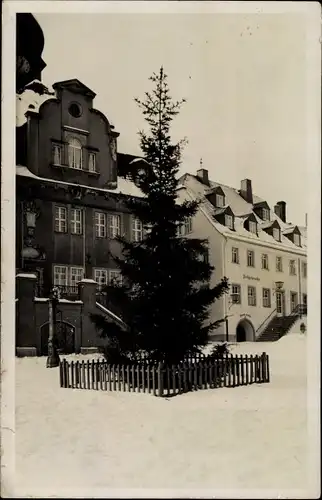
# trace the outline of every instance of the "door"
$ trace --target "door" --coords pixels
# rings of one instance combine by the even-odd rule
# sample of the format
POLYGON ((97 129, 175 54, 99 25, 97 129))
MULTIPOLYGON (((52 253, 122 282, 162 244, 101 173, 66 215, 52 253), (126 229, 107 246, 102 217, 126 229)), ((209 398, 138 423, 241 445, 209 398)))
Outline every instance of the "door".
POLYGON ((294 311, 298 304, 297 293, 295 292, 291 292, 291 313, 294 312, 294 311))
MULTIPOLYGON (((60 354, 70 354, 75 352, 75 330, 73 326, 67 323, 59 321, 56 324, 56 337, 58 352, 60 354)), ((42 355, 48 355, 48 343, 49 327, 49 323, 47 323, 41 327, 41 351, 42 355)))
POLYGON ((276 312, 278 316, 284 316, 284 296, 283 292, 280 291, 276 291, 276 312))

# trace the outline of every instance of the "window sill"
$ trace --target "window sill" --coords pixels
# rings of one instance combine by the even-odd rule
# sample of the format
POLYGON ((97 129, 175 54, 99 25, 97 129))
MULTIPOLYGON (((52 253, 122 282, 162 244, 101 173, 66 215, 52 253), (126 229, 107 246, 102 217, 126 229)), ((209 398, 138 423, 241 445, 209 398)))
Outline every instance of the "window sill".
POLYGON ((71 171, 83 172, 87 174, 92 176, 99 177, 100 173, 98 172, 90 171, 87 169, 86 169, 71 167, 69 165, 63 164, 59 164, 51 163, 51 166, 56 169, 59 169, 71 171))

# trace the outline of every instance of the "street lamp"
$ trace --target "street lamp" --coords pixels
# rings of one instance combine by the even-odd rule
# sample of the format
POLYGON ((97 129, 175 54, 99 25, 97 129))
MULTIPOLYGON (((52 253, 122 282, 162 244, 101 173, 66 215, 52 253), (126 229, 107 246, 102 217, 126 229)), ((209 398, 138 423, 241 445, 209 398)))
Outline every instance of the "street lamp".
POLYGON ((46 366, 47 368, 51 368, 59 366, 60 360, 57 348, 56 325, 56 308, 59 301, 59 290, 57 287, 53 287, 49 295, 49 311, 49 325, 48 348, 48 354, 46 366))

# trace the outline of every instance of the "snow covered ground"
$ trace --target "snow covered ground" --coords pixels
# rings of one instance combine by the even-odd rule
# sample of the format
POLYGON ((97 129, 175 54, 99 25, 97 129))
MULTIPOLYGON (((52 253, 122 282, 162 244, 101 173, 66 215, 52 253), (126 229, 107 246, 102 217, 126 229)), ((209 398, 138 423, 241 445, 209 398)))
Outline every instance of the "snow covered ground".
MULTIPOLYGON (((306 335, 292 334, 275 343, 245 343, 233 346, 233 352, 258 353, 265 351, 270 355, 271 384, 267 384, 199 391, 178 396, 169 400, 157 398, 148 394, 140 394, 63 389, 59 387, 58 369, 45 369, 45 358, 17 358, 16 366, 16 494, 20 496, 46 497, 53 496, 122 496, 115 489, 137 489, 138 493, 132 490, 128 497, 153 495, 149 490, 163 489, 159 496, 181 496, 184 489, 191 497, 201 490, 239 490, 238 498, 250 496, 249 490, 262 490, 260 497, 273 498, 267 490, 277 491, 283 496, 283 490, 303 490, 307 487, 306 340, 306 335)), ((305 498, 299 492, 291 498, 305 498)))

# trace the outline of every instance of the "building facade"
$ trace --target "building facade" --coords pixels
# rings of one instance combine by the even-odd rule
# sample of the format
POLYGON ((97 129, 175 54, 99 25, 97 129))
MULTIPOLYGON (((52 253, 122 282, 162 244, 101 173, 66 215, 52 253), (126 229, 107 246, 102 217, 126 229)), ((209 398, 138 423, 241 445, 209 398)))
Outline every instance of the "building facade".
POLYGON ((286 202, 278 202, 273 209, 262 199, 253 194, 251 181, 247 179, 243 180, 239 190, 210 181, 206 169, 199 169, 196 175, 186 174, 180 179, 179 199, 198 199, 200 203, 198 211, 192 222, 192 236, 209 240, 209 259, 215 270, 212 277, 212 285, 216 284, 225 275, 229 280, 231 291, 213 304, 210 320, 226 319, 221 327, 214 331, 214 338, 221 340, 253 341, 261 339, 273 340, 274 323, 282 331, 289 328, 299 316, 306 314, 307 302, 307 246, 306 227, 299 227, 288 222, 286 218, 286 202))
POLYGON ((125 196, 142 196, 135 184, 125 176, 118 176, 118 163, 122 163, 121 169, 132 160, 130 155, 117 155, 117 133, 104 115, 93 107, 94 92, 76 79, 53 84, 54 94, 50 93, 40 96, 32 90, 27 90, 19 96, 17 107, 17 118, 27 136, 21 137, 20 159, 17 165, 16 200, 16 263, 17 271, 31 271, 37 274, 39 295, 45 295, 53 285, 58 285, 70 295, 77 292, 77 284, 82 278, 93 279, 103 286, 121 277, 113 259, 113 255, 120 256, 120 247, 115 237, 122 235, 129 239, 139 239, 142 234, 142 226, 129 212, 124 203, 125 196))

